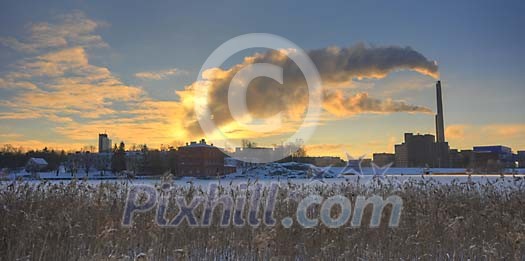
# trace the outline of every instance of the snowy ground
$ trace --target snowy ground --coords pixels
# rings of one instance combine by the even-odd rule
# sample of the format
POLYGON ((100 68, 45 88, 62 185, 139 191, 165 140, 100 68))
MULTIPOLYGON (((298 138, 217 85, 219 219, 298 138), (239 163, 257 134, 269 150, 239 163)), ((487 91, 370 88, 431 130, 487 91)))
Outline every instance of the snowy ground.
POLYGON ((1 177, 4 179, 12 180, 14 179, 21 178, 25 180, 37 179, 50 180, 66 180, 75 178, 78 179, 116 179, 120 177, 109 171, 103 172, 95 170, 88 173, 83 172, 77 173, 73 176, 71 173, 61 172, 51 171, 53 172, 39 172, 34 175, 25 171, 22 171, 14 173, 10 173, 1 177))
MULTIPOLYGON (((264 184, 269 184, 273 182, 301 184, 333 184, 349 182, 364 184, 372 184, 378 181, 386 183, 402 184, 408 181, 423 181, 443 184, 472 182, 480 185, 494 183, 505 186, 517 186, 525 182, 525 169, 508 170, 504 176, 499 174, 489 175, 465 175, 466 169, 448 169, 399 168, 382 169, 374 168, 354 168, 336 167, 322 168, 307 164, 292 163, 273 163, 240 170, 232 174, 219 178, 202 179, 190 177, 184 177, 174 180, 175 184, 184 186, 195 185, 205 186, 213 182, 219 183, 223 185, 232 185, 249 182, 258 182, 264 184)), ((33 177, 31 173, 22 171, 2 176, 2 180, 9 181, 20 179, 31 182, 38 182, 42 180, 48 180, 52 182, 66 182, 74 178, 81 180, 86 179, 93 184, 98 184, 102 182, 130 182, 136 184, 159 184, 161 179, 153 177, 141 177, 131 180, 122 175, 118 176, 110 172, 91 171, 87 174, 83 172, 78 173, 74 176, 63 171, 55 172, 38 172, 38 178, 33 177)))

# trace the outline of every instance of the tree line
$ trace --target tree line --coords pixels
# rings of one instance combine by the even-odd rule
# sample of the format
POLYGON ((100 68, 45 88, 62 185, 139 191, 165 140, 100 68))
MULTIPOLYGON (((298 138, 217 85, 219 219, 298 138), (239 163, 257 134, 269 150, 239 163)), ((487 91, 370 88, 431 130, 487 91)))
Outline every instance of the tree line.
POLYGON ((63 150, 58 151, 51 149, 45 148, 41 150, 30 150, 26 152, 21 148, 16 148, 9 144, 3 146, 0 150, 0 168, 7 168, 12 169, 23 168, 30 158, 42 158, 46 160, 48 165, 43 171, 49 171, 57 169, 61 163, 67 160, 67 153, 63 150))
POLYGON ((30 158, 43 158, 49 164, 42 171, 56 171, 62 165, 67 173, 87 172, 94 170, 106 171, 110 170, 115 173, 120 173, 126 171, 132 172, 134 174, 160 174, 170 171, 175 172, 177 168, 177 157, 176 150, 172 147, 157 149, 151 149, 144 145, 137 147, 133 146, 134 151, 127 151, 124 142, 119 143, 121 144, 113 146, 112 153, 106 157, 92 153, 95 149, 87 147, 79 151, 66 153, 63 149, 59 151, 46 148, 39 150, 34 150, 24 151, 23 148, 16 148, 10 145, 4 145, 0 150, 0 169, 20 169, 25 167, 30 158))

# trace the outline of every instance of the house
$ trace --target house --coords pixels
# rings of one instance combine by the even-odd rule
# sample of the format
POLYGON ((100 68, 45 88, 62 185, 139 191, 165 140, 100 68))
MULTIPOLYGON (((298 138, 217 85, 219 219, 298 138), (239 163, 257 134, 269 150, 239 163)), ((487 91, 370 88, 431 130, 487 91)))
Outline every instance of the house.
POLYGON ((48 166, 48 164, 46 160, 42 158, 30 158, 26 164, 25 169, 29 172, 37 172, 42 170, 48 166))

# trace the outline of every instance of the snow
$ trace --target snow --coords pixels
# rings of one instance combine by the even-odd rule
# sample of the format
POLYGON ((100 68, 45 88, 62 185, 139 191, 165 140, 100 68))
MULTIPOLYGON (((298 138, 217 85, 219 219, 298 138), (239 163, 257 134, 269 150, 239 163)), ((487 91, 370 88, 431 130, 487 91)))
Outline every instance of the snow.
POLYGON ((42 158, 30 158, 30 160, 29 161, 35 164, 40 165, 46 165, 48 164, 46 160, 42 158))
MULTIPOLYGON (((342 167, 319 167, 309 164, 291 162, 287 163, 271 163, 243 169, 238 169, 236 173, 227 175, 219 179, 215 178, 203 179, 192 177, 184 177, 176 179, 174 183, 181 186, 198 185, 205 186, 213 182, 217 182, 221 184, 236 184, 256 181, 266 185, 273 182, 301 184, 338 184, 346 182, 365 184, 370 183, 378 177, 384 182, 393 182, 400 184, 409 181, 431 181, 439 183, 448 184, 455 182, 474 182, 479 184, 500 183, 505 186, 513 184, 520 180, 525 183, 525 169, 508 170, 503 177, 499 174, 491 175, 465 175, 465 169, 437 168, 433 169, 413 168, 395 168, 385 169, 371 168, 353 169, 342 167), (424 174, 427 170, 430 175, 424 174)), ((97 184, 101 182, 127 182, 127 178, 123 175, 117 175, 109 171, 104 172, 93 170, 88 173, 80 172, 73 176, 62 168, 58 172, 54 171, 50 172, 38 172, 39 179, 35 179, 32 175, 24 170, 2 176, 2 180, 10 180, 21 179, 31 182, 37 182, 41 180, 56 180, 87 179, 91 183, 97 184)), ((161 182, 159 178, 153 177, 138 177, 129 182, 137 183, 157 184, 161 182)))
MULTIPOLYGON (((38 172, 39 179, 50 180, 67 180, 75 178, 80 179, 116 179, 121 176, 116 175, 109 171, 103 173, 97 170, 91 171, 87 174, 83 171, 73 175, 70 173, 63 171, 63 167, 59 172, 55 171, 45 172, 38 172)), ((32 173, 23 170, 21 171, 7 174, 4 179, 14 180, 18 178, 27 179, 33 179, 32 173)))

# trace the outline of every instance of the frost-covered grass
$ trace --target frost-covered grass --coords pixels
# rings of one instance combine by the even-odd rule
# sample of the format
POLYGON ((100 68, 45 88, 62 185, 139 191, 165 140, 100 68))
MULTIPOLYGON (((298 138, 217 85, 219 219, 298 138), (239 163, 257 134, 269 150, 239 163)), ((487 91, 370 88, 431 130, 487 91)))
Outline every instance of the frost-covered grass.
MULTIPOLYGON (((218 226, 221 211, 216 210, 214 225, 208 228, 192 228, 185 226, 174 228, 161 228, 155 224, 153 211, 136 215, 134 225, 130 228, 121 227, 121 220, 129 184, 116 182, 95 184, 82 182, 60 183, 2 183, 0 193, 0 259, 8 260, 130 260, 143 258, 149 260, 209 259, 217 256, 218 260, 293 259, 400 259, 430 259, 434 260, 453 259, 489 260, 494 259, 523 260, 525 256, 525 183, 523 179, 513 181, 512 188, 489 183, 478 184, 453 182, 439 185, 430 179, 420 179, 392 185, 384 183, 380 180, 374 185, 363 186, 356 182, 343 181, 336 183, 313 185, 286 183, 280 187, 275 214, 278 224, 273 227, 261 226, 257 228, 248 226, 222 228, 218 226), (285 200, 290 193, 298 199, 313 193, 327 197, 338 194, 346 196, 354 203, 357 196, 379 195, 384 197, 396 194, 404 200, 400 226, 396 228, 387 227, 390 208, 385 212, 380 228, 350 228, 349 224, 337 229, 331 229, 321 225, 311 229, 305 229, 296 224, 288 229, 279 224, 283 217, 294 217, 297 204, 297 200, 285 200)), ((195 195, 206 194, 205 188, 194 186, 175 186, 172 196, 183 195, 190 199, 195 195)), ((239 193, 236 187, 220 183, 225 187, 220 191, 236 197, 239 193)), ((167 216, 173 217, 178 209, 172 206, 167 216)), ((371 208, 366 210, 364 220, 369 217, 371 208)), ((318 208, 312 208, 313 212, 318 214, 318 208)))

